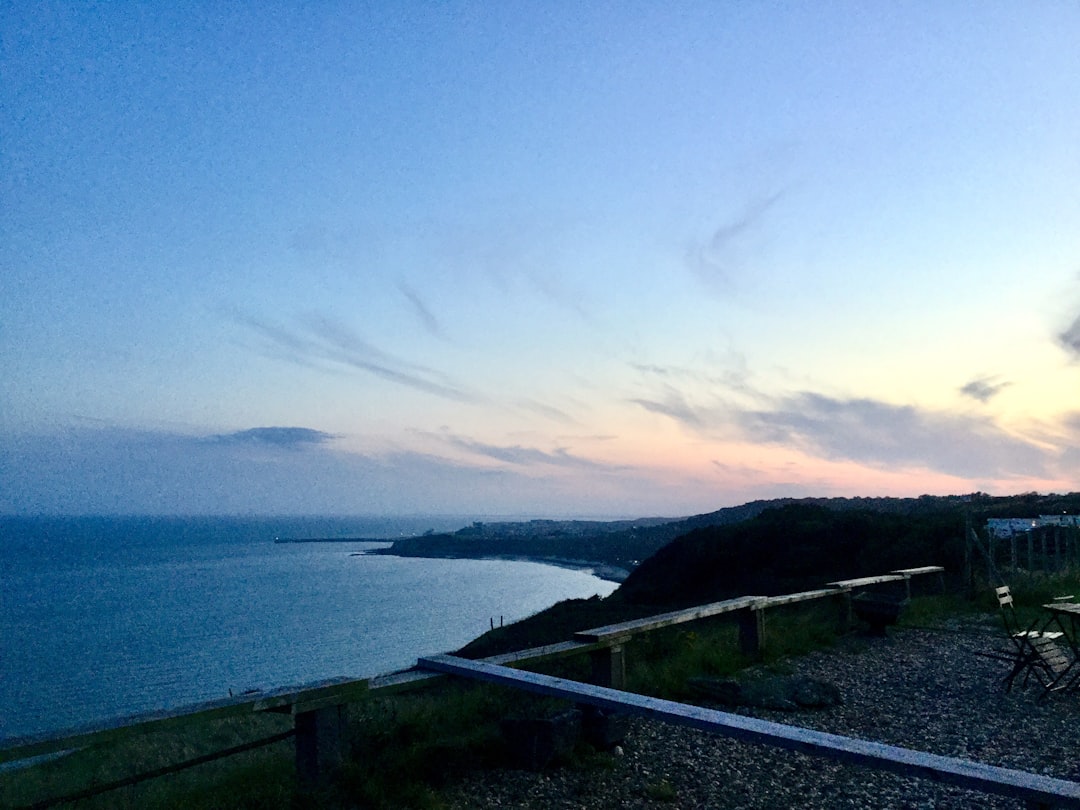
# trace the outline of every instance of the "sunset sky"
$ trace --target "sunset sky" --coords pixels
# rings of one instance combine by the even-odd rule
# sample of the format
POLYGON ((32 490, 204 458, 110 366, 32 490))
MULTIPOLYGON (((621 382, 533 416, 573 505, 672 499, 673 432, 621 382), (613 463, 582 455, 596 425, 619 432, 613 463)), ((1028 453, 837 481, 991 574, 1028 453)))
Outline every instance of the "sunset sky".
POLYGON ((1080 4, 1063 2, 759 3, 4 3, 0 26, 0 513, 282 513, 603 516, 685 515, 769 497, 1080 490, 1080 4))

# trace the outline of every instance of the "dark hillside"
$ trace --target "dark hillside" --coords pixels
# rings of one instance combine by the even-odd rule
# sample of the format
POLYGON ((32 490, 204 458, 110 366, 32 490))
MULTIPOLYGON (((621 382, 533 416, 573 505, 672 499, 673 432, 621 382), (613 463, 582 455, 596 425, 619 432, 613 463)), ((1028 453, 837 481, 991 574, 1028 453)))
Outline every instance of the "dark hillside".
MULTIPOLYGON (((993 496, 979 494, 909 498, 817 498, 759 501, 681 520, 661 521, 656 525, 612 526, 604 539, 611 545, 594 547, 609 561, 630 562, 624 543, 627 536, 635 538, 634 554, 654 543, 658 551, 639 565, 611 597, 561 603, 532 617, 486 634, 468 647, 466 655, 481 656, 566 640, 575 631, 637 617, 650 613, 744 595, 771 595, 823 587, 828 581, 881 574, 897 568, 939 564, 955 575, 963 570, 965 524, 981 532, 988 517, 1033 517, 1045 514, 1080 513, 1080 494, 993 496)), ((499 530, 507 524, 491 524, 491 549, 499 549, 499 530)), ((562 541, 577 541, 592 528, 578 525, 578 539, 563 531, 562 541)), ((425 538, 417 538, 420 553, 425 538)))
POLYGON ((771 595, 821 587, 828 581, 883 573, 896 568, 938 564, 955 571, 962 562, 964 517, 960 509, 948 508, 906 514, 854 509, 837 510, 806 503, 795 503, 764 511, 755 518, 737 524, 699 528, 665 546, 635 569, 617 592, 621 599, 634 604, 686 606, 742 595, 771 595))
MULTIPOLYGON (((677 519, 652 517, 626 521, 539 520, 523 522, 477 523, 454 532, 397 539, 391 548, 371 553, 411 557, 451 557, 520 556, 535 559, 587 561, 631 570, 676 538, 700 528, 732 525, 755 518, 766 510, 791 505, 811 505, 838 511, 869 511, 908 516, 932 515, 945 510, 958 510, 979 497, 1007 513, 1011 507, 999 502, 1007 499, 974 496, 922 496, 918 498, 866 497, 846 498, 817 498, 760 500, 699 515, 677 519)), ((1023 504, 1028 510, 1040 508, 1032 502, 1023 504)))

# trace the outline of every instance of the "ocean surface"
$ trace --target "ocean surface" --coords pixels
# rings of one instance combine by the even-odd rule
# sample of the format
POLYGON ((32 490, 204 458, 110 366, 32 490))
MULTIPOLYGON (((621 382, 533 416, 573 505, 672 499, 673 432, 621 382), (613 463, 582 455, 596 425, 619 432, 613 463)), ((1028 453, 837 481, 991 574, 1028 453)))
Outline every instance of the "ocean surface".
POLYGON ((457 649, 495 624, 523 618, 561 600, 609 594, 617 586, 585 572, 521 561, 412 559, 362 554, 387 543, 274 543, 275 538, 384 537, 456 529, 470 522, 464 519, 0 518, 0 739, 49 732, 139 712, 175 707, 246 691, 306 683, 336 676, 369 676, 410 666, 418 656, 457 649))

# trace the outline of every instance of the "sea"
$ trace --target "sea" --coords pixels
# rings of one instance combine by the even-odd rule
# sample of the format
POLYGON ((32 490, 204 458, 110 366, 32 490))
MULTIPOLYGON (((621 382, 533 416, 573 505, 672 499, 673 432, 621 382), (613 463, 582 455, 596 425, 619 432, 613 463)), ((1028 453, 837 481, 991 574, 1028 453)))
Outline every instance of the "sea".
POLYGON ((393 537, 462 528, 471 518, 294 518, 0 517, 0 745, 15 738, 53 733, 147 711, 177 708, 242 692, 309 683, 337 676, 367 677, 411 666, 419 656, 454 650, 496 625, 521 619, 564 599, 608 595, 618 586, 589 572, 525 561, 419 559, 365 554, 388 545, 393 537), (360 537, 370 542, 274 542, 310 538, 335 539, 360 537))

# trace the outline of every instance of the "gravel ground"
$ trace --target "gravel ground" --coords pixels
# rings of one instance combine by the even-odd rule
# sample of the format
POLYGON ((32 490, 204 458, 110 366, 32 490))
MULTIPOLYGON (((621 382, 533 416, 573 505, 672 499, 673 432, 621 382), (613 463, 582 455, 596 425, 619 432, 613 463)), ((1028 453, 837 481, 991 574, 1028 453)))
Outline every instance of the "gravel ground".
MULTIPOLYGON (((1040 686, 1005 693, 1001 681, 1006 664, 974 655, 1003 640, 999 624, 953 624, 940 630, 892 629, 888 638, 846 638, 835 647, 785 662, 786 670, 832 682, 842 691, 844 705, 792 713, 746 708, 738 711, 764 719, 1072 780, 1080 780, 1080 695, 1057 693, 1039 702, 1040 686)), ((474 776, 443 794, 448 807, 458 810, 485 808, 668 808, 1017 808, 1024 803, 754 744, 741 743, 699 731, 648 720, 634 719, 620 755, 591 766, 560 768, 539 773, 499 769, 474 776)))

